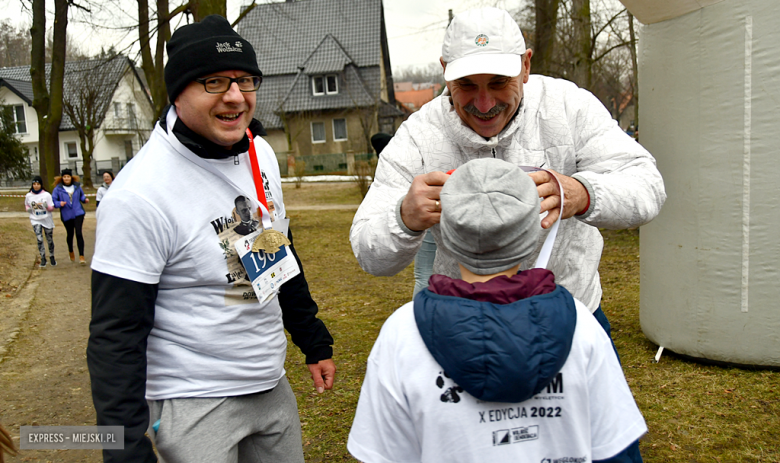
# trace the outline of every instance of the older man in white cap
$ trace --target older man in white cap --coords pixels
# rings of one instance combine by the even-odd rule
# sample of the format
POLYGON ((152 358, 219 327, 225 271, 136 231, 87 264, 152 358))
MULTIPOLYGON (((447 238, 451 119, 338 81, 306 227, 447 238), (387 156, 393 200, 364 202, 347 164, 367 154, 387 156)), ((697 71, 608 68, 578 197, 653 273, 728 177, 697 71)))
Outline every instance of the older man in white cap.
MULTIPOLYGON (((484 7, 457 15, 446 30, 441 60, 448 89, 405 121, 382 153, 373 185, 354 218, 350 237, 354 253, 363 269, 374 275, 394 275, 411 263, 422 241, 425 230, 431 229, 438 245, 433 273, 458 276, 457 262, 441 237, 439 195, 448 171, 474 158, 498 158, 516 165, 532 166, 554 171, 563 187, 563 198, 549 172, 532 173, 541 201, 542 228, 548 229, 558 217, 563 218, 549 266, 555 277, 589 308, 609 334, 609 323, 600 308, 601 290, 598 269, 603 243, 598 227, 617 229, 637 227, 655 218, 666 198, 662 179, 649 152, 620 130, 603 105, 590 93, 565 80, 530 75, 531 50, 526 48, 520 28, 505 10, 484 7)), ((547 234, 541 233, 534 254, 526 262, 533 263, 547 234)))

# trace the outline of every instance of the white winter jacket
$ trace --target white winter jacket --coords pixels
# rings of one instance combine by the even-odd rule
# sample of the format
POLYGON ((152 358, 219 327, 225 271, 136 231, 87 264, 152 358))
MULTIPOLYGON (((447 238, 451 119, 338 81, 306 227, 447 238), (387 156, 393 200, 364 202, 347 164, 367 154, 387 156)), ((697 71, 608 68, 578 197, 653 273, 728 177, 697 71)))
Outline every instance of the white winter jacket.
MULTIPOLYGON (((447 90, 404 122, 381 155, 374 182, 354 218, 350 236, 353 251, 363 270, 378 276, 394 275, 411 263, 423 239, 423 233, 410 231, 400 219, 400 205, 415 176, 434 171, 446 172, 475 158, 494 157, 519 165, 551 169, 579 180, 590 194, 590 206, 584 214, 567 219, 561 223, 548 268, 556 274, 556 280, 593 311, 599 307, 602 292, 598 272, 603 240, 597 228, 623 229, 643 225, 656 217, 666 198, 662 178, 650 153, 621 130, 602 104, 591 94, 568 81, 533 75, 524 86, 524 100, 518 114, 500 134, 487 141, 463 123, 450 103, 447 90)), ((433 272, 458 278, 459 274, 457 263, 442 243, 438 224, 431 228, 438 246, 433 272)), ((534 254, 520 268, 532 266, 548 232, 543 230, 534 254)))

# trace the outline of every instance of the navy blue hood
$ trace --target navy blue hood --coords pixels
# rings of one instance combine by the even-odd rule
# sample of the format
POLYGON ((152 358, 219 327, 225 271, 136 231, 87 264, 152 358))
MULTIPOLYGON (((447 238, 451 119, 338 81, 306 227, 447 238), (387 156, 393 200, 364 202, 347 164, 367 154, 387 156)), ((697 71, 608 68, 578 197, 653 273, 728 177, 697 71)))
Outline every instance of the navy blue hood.
POLYGON ((521 299, 508 304, 477 301, 460 297, 439 295, 428 289, 422 291, 414 298, 414 314, 418 329, 427 348, 449 377, 470 394, 480 400, 513 403, 521 402, 528 399, 546 387, 562 368, 569 354, 576 323, 576 311, 573 297, 565 288, 557 285, 552 292, 521 299))

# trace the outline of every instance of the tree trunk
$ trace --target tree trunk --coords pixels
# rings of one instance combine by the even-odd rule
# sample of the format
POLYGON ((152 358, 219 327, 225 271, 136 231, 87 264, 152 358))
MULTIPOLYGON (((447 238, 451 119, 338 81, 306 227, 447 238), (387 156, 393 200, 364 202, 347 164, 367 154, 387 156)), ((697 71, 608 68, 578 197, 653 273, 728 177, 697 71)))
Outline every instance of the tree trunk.
POLYGON ((560 0, 535 0, 535 20, 534 53, 532 57, 532 68, 536 74, 551 75, 552 64, 558 17, 557 19, 560 0))
POLYGON ((190 2, 190 11, 192 14, 195 22, 199 22, 208 15, 217 14, 226 17, 226 0, 194 0, 190 2))
POLYGON ((83 172, 82 185, 89 188, 93 187, 91 163, 92 161, 92 155, 94 151, 94 130, 91 129, 86 132, 79 130, 79 136, 82 153, 83 163, 83 172))
POLYGON ((590 0, 572 0, 572 21, 574 28, 575 48, 574 65, 574 70, 572 79, 580 88, 591 89, 592 81, 592 56, 593 46, 592 41, 590 0))
POLYGON ((68 0, 55 0, 55 12, 51 69, 49 86, 47 90, 45 67, 46 33, 45 0, 33 0, 33 24, 30 31, 32 44, 31 51, 31 66, 30 70, 33 89, 33 106, 37 113, 39 128, 39 150, 40 172, 46 189, 50 191, 55 175, 59 174, 59 128, 62 118, 64 69, 65 61, 68 0))
POLYGON ((139 42, 142 60, 141 67, 149 87, 152 99, 154 115, 153 120, 157 120, 168 103, 168 98, 164 78, 163 52, 170 35, 168 4, 167 0, 158 0, 156 4, 158 15, 157 26, 158 32, 155 47, 155 55, 152 54, 152 50, 148 0, 138 0, 139 18, 139 42))
POLYGON ((635 128, 638 128, 639 124, 639 94, 638 81, 639 77, 638 70, 638 63, 636 45, 636 38, 634 24, 634 18, 632 14, 628 12, 630 38, 630 49, 632 62, 633 80, 632 84, 633 88, 634 119, 635 128))
POLYGON ((142 60, 141 67, 149 87, 153 103, 154 121, 158 119, 169 102, 164 79, 164 63, 165 47, 171 35, 170 21, 177 15, 186 11, 192 13, 196 22, 211 14, 219 14, 226 17, 226 0, 192 0, 170 11, 168 0, 156 0, 157 20, 157 29, 156 40, 153 56, 152 51, 148 0, 137 0, 139 12, 139 42, 142 60))

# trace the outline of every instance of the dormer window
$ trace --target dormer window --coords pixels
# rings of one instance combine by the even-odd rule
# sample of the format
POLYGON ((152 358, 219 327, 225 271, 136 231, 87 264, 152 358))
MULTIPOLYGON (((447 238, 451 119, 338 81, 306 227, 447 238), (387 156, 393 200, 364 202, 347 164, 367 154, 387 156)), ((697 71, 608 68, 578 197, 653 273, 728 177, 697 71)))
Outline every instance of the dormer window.
POLYGON ((325 75, 323 76, 316 76, 312 77, 312 88, 314 96, 338 94, 338 80, 337 75, 325 75))

